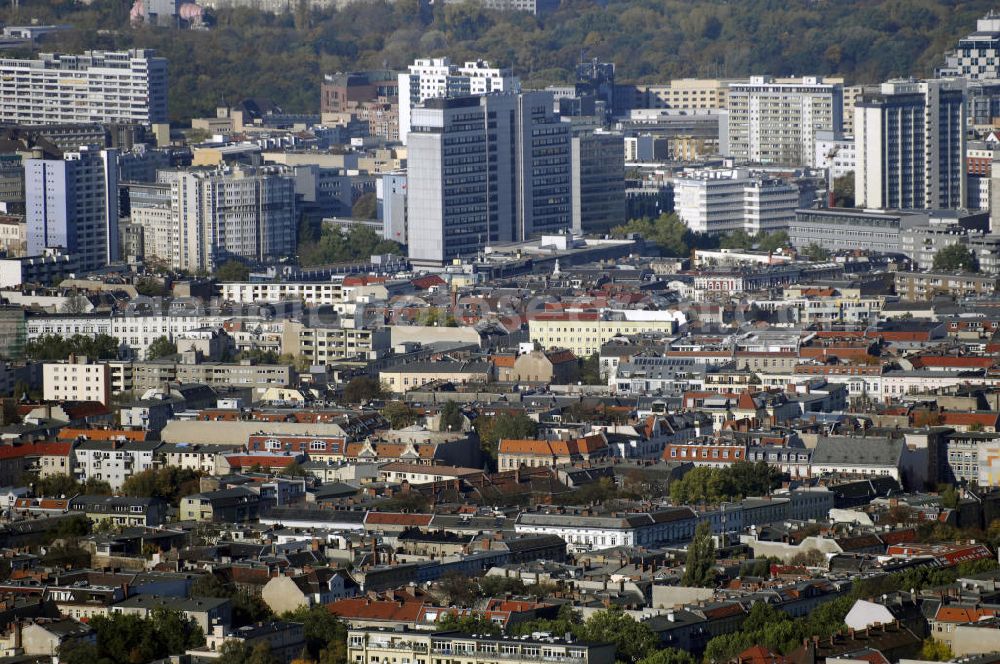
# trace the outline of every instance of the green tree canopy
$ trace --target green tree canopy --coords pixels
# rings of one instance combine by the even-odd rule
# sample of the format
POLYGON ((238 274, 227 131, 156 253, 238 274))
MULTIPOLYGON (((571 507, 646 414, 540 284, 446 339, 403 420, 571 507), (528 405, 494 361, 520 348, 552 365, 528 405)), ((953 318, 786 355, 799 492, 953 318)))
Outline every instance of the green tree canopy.
POLYGON ((122 494, 127 496, 146 497, 158 497, 165 500, 175 507, 179 505, 180 498, 199 492, 199 474, 189 469, 184 469, 173 466, 167 466, 162 468, 145 470, 134 474, 125 480, 122 486, 122 494))
POLYGON ((96 646, 81 645, 71 640, 60 652, 60 659, 71 664, 89 664, 96 661, 106 662, 110 664, 132 664, 164 658, 172 654, 182 654, 185 650, 202 646, 205 640, 202 630, 193 620, 186 618, 180 612, 155 608, 148 618, 133 614, 115 613, 93 616, 89 624, 96 634, 96 646))
POLYGON ((146 356, 146 360, 153 360, 173 355, 177 353, 177 345, 169 340, 167 336, 160 336, 151 342, 147 349, 146 356))
POLYGON ((464 417, 460 407, 456 402, 449 400, 443 406, 440 413, 438 430, 444 432, 449 431, 460 432, 464 423, 464 417))
POLYGON ((933 267, 935 270, 977 272, 979 271, 979 263, 974 253, 964 245, 960 244, 953 244, 939 250, 935 255, 933 261, 933 267))
POLYGON ((359 197, 354 203, 352 209, 352 217, 356 219, 373 220, 377 218, 377 201, 375 192, 366 192, 359 197))
POLYGON ((77 334, 65 339, 59 335, 43 335, 33 340, 29 340, 25 347, 25 354, 29 359, 45 361, 50 360, 64 360, 70 355, 86 356, 92 359, 118 359, 118 343, 115 338, 103 333, 92 336, 77 334))
POLYGON ((718 502, 741 499, 748 496, 765 495, 780 485, 781 475, 779 470, 763 462, 752 463, 741 461, 722 468, 714 468, 702 466, 691 469, 680 479, 670 483, 670 499, 676 504, 718 503, 718 502))
POLYGON ((250 270, 248 266, 239 260, 230 259, 216 269, 214 275, 215 279, 221 282, 246 282, 249 278, 250 270))
POLYGON ((711 527, 709 521, 702 521, 697 526, 694 537, 688 547, 685 563, 685 570, 681 583, 685 587, 715 587, 715 545, 712 536, 711 527))
POLYGON ((385 396, 382 384, 377 379, 366 376, 359 376, 350 380, 343 390, 343 397, 346 402, 351 403, 360 403, 366 401, 381 399, 385 396))
POLYGON ((655 244, 668 256, 685 257, 689 255, 692 247, 705 245, 710 242, 707 238, 702 238, 693 233, 675 213, 664 213, 654 220, 649 218, 633 219, 626 224, 612 229, 612 234, 617 237, 635 234, 642 236, 646 241, 655 244))
POLYGON ((506 413, 499 413, 494 416, 480 416, 474 421, 473 425, 479 436, 482 450, 495 461, 497 455, 498 444, 501 439, 530 439, 536 437, 539 424, 523 413, 512 414, 506 413))
POLYGON ((413 425, 419 420, 419 413, 402 401, 391 401, 386 404, 382 411, 383 416, 389 421, 390 425, 393 429, 398 429, 413 425))

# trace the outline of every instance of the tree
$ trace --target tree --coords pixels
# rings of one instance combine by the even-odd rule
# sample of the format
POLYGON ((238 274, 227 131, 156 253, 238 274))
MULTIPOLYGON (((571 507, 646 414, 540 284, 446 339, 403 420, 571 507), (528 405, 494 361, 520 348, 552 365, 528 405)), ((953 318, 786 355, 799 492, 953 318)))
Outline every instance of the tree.
POLYGON ((469 606, 476 600, 475 583, 467 576, 457 572, 448 572, 441 576, 438 582, 438 587, 447 597, 448 603, 452 605, 469 606))
POLYGON ((479 436, 481 449, 495 461, 497 454, 498 444, 501 439, 532 439, 537 435, 538 423, 523 413, 513 415, 506 413, 499 413, 494 416, 480 416, 474 421, 473 425, 479 436))
POLYGON ((377 379, 366 376, 359 376, 350 380, 343 390, 343 397, 346 402, 351 403, 358 403, 384 398, 384 391, 382 385, 377 379))
POLYGON ((352 217, 356 219, 373 220, 377 218, 377 200, 375 192, 367 192, 359 197, 354 203, 352 209, 352 217))
POLYGON ((692 232, 675 213, 663 213, 655 221, 647 218, 639 219, 633 219, 626 224, 612 229, 612 234, 618 237, 634 234, 638 234, 646 240, 655 244, 667 255, 672 256, 685 257, 689 254, 692 247, 712 244, 714 240, 699 236, 692 232))
POLYGON ((179 612, 158 608, 152 611, 149 617, 142 617, 136 614, 111 613, 92 617, 89 624, 96 634, 96 647, 92 650, 78 651, 71 646, 67 647, 68 660, 74 662, 84 662, 87 655, 95 658, 89 661, 105 661, 111 664, 133 664, 161 659, 173 654, 181 654, 186 650, 204 645, 204 635, 200 627, 192 620, 186 618, 179 612))
POLYGON ((282 469, 280 474, 291 477, 306 477, 308 474, 307 470, 299 463, 293 461, 287 465, 282 469))
POLYGON ((79 314, 86 313, 90 306, 90 302, 78 291, 74 290, 68 295, 61 308, 62 313, 71 314, 79 314))
POLYGON ((444 612, 437 620, 437 629, 444 631, 458 631, 469 634, 477 634, 493 636, 499 636, 502 632, 501 627, 488 618, 479 614, 460 614, 456 612, 444 612))
POLYGON ((804 248, 801 253, 811 261, 820 262, 830 260, 831 252, 814 242, 804 248))
POLYGON ((750 235, 740 228, 723 236, 720 242, 720 247, 724 249, 733 249, 742 250, 751 249, 753 245, 753 240, 750 235))
POLYGON ((637 664, 697 664, 697 660, 689 653, 683 650, 672 648, 662 648, 639 660, 637 664))
POLYGON ((97 359, 118 359, 118 341, 113 337, 104 333, 93 336, 78 334, 68 338, 64 338, 59 335, 43 335, 33 340, 29 340, 25 346, 25 354, 29 359, 40 360, 64 360, 71 354, 97 359))
POLYGON ((450 431, 458 432, 462 430, 464 422, 464 416, 459 405, 450 399, 442 408, 440 413, 438 430, 443 432, 450 431))
POLYGON ((979 265, 978 260, 973 252, 962 244, 952 244, 936 252, 933 261, 933 269, 943 271, 954 271, 979 272, 979 265))
POLYGON ((152 297, 162 297, 167 295, 168 291, 160 281, 151 277, 144 277, 137 280, 135 284, 136 291, 141 295, 152 297))
POLYGON ((128 496, 161 498, 174 506, 178 506, 181 498, 199 492, 199 474, 192 470, 169 466, 157 469, 150 469, 136 473, 127 478, 122 486, 122 494, 128 496))
POLYGON ((405 403, 401 401, 391 401, 385 405, 382 411, 383 416, 389 421, 391 428, 396 429, 404 428, 414 424, 418 421, 419 414, 405 403))
POLYGON ((822 565, 826 562, 826 558, 822 552, 815 548, 811 548, 795 554, 789 561, 791 565, 797 565, 815 567, 822 565))
POLYGON ((600 362, 598 353, 594 353, 588 358, 579 360, 580 370, 580 381, 586 385, 600 385, 606 383, 602 379, 600 373, 600 362))
POLYGON ((248 280, 250 272, 249 267, 239 260, 231 259, 216 269, 214 276, 217 281, 224 282, 244 282, 248 280))
POLYGON ((777 231, 772 233, 761 232, 755 239, 759 250, 769 252, 775 252, 779 250, 788 248, 790 244, 790 239, 786 231, 777 231))
POLYGON ((834 179, 834 207, 851 208, 855 207, 855 181, 853 172, 849 172, 842 176, 834 179))
POLYGON ((685 562, 685 571, 680 584, 687 587, 703 587, 710 588, 715 587, 715 546, 709 522, 703 521, 697 525, 694 537, 689 545, 685 562))
POLYGON ((172 342, 165 336, 161 336, 152 341, 146 351, 146 360, 153 360, 177 354, 177 345, 172 342))
POLYGON ((615 643, 617 660, 628 663, 635 663, 653 654, 658 648, 659 640, 648 626, 635 620, 618 607, 612 608, 592 614, 583 625, 582 638, 597 642, 615 643))
POLYGON ((272 616, 272 612, 260 597, 238 588, 232 584, 224 582, 212 573, 202 574, 192 585, 191 592, 191 597, 213 597, 230 599, 232 606, 232 620, 235 627, 259 622, 272 616))
POLYGON ((311 659, 318 661, 329 659, 333 661, 346 662, 346 652, 347 626, 335 616, 328 611, 324 605, 309 607, 300 607, 294 611, 283 614, 280 619, 288 621, 302 623, 306 644, 306 648, 311 659))
POLYGON ((951 660, 954 656, 953 652, 948 644, 937 640, 932 637, 924 639, 920 653, 920 659, 927 661, 937 661, 942 662, 951 660))

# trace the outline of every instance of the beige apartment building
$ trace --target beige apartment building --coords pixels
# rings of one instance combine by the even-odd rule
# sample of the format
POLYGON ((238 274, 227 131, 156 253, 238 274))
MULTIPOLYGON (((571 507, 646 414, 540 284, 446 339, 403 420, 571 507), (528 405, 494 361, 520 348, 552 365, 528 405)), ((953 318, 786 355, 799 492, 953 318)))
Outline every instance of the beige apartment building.
POLYGON ((373 360, 379 351, 388 349, 390 345, 390 332, 388 328, 373 329, 362 327, 354 327, 354 319, 341 318, 336 324, 309 327, 300 322, 290 321, 286 323, 282 338, 282 352, 304 357, 309 364, 327 364, 360 356, 373 360))
POLYGON ((585 358, 599 352, 602 346, 616 336, 637 334, 647 332, 663 332, 669 334, 676 332, 677 324, 669 312, 626 311, 615 313, 598 313, 594 312, 538 314, 529 320, 529 333, 531 341, 539 344, 543 349, 560 348, 569 349, 576 357, 585 358))
POLYGON ((111 373, 107 363, 92 362, 85 356, 75 356, 71 355, 66 362, 54 363, 44 363, 43 368, 43 398, 47 401, 97 401, 105 405, 111 402, 111 373))
POLYGON ((368 628, 348 630, 347 661, 352 664, 533 664, 547 662, 570 664, 612 664, 615 659, 615 645, 566 640, 550 637, 534 638, 493 637, 470 635, 457 632, 437 632, 391 631, 368 628))

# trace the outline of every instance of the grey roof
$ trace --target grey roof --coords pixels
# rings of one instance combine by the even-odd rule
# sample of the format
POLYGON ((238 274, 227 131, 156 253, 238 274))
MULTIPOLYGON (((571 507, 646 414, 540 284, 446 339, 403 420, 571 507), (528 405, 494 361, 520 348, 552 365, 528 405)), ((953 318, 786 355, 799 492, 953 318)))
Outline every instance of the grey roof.
POLYGON ((139 594, 115 604, 115 607, 124 608, 144 608, 151 609, 161 607, 176 611, 187 612, 195 612, 210 611, 230 602, 229 598, 203 597, 182 598, 178 597, 150 595, 139 594))
POLYGON ((489 373, 492 365, 488 362, 464 362, 442 361, 437 362, 425 361, 418 361, 389 367, 384 371, 394 372, 437 373, 443 374, 456 373, 489 373))
POLYGON ((900 440, 872 437, 820 437, 813 453, 813 463, 817 465, 830 465, 851 467, 858 466, 898 466, 904 442, 900 440))
POLYGON ((84 440, 75 448, 78 450, 87 450, 110 451, 117 450, 138 452, 147 451, 153 451, 163 444, 159 441, 126 441, 84 440))

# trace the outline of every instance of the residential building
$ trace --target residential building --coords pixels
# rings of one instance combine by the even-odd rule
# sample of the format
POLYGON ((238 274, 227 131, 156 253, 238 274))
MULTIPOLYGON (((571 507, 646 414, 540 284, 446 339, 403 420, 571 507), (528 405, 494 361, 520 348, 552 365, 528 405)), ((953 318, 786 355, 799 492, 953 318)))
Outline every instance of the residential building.
POLYGON ((118 180, 116 151, 112 149, 103 150, 91 147, 81 147, 78 151, 65 153, 62 159, 28 159, 25 163, 27 250, 29 255, 36 256, 51 248, 59 248, 72 256, 79 270, 93 270, 118 260, 118 180))
POLYGON ((546 636, 539 638, 492 637, 455 632, 395 631, 368 628, 349 630, 347 638, 347 660, 356 664, 373 664, 390 661, 395 657, 414 662, 429 661, 433 658, 447 657, 453 664, 489 664, 501 659, 512 664, 529 664, 540 660, 576 662, 580 664, 612 664, 615 660, 615 648, 613 644, 600 644, 583 641, 575 641, 546 636))
POLYGON ((261 498, 259 494, 245 487, 236 487, 228 489, 224 489, 190 495, 182 498, 180 504, 180 520, 191 521, 230 523, 242 523, 254 520, 259 516, 261 498))
POLYGON ((327 604, 356 594, 358 587, 346 572, 326 567, 312 570, 302 574, 286 574, 273 577, 265 585, 261 593, 261 599, 278 615, 301 608, 327 604))
POLYGON ((295 180, 280 167, 237 167, 204 171, 199 170, 180 173, 171 186, 171 205, 173 229, 176 234, 176 247, 169 257, 162 257, 173 267, 192 270, 212 270, 230 257, 252 261, 264 261, 287 257, 293 253, 298 220, 295 202, 295 180))
POLYGON ((446 381, 458 384, 484 384, 491 381, 493 374, 493 366, 488 362, 448 362, 418 361, 386 367, 379 372, 379 380, 395 393, 403 393, 435 381, 446 381))
POLYGON ((335 305, 343 301, 342 281, 322 282, 224 282, 219 285, 221 298, 229 302, 242 304, 265 303, 276 303, 292 301, 301 301, 305 306, 335 305))
POLYGON ((855 203, 857 207, 883 209, 962 209, 966 202, 965 132, 966 128, 965 82, 956 79, 926 81, 898 80, 883 83, 878 92, 866 93, 855 107, 854 133, 856 150, 855 203))
POLYGON ((448 58, 418 59, 408 67, 408 72, 398 74, 399 122, 399 140, 406 145, 412 124, 411 119, 414 108, 430 99, 458 97, 473 95, 484 95, 496 92, 520 92, 520 81, 509 68, 497 68, 482 60, 466 62, 463 66, 452 64, 448 58))
POLYGON ((543 312, 532 315, 528 320, 530 341, 539 343, 543 349, 563 348, 569 350, 578 357, 587 357, 600 352, 601 347, 616 336, 636 334, 646 332, 660 332, 671 334, 676 331, 678 323, 671 311, 618 310, 602 312, 543 312))
POLYGON ((626 223, 625 179, 623 135, 603 132, 584 131, 575 133, 571 140, 571 154, 572 228, 575 233, 607 233, 612 227, 626 223))
POLYGON ((366 71, 325 75, 321 87, 321 114, 352 114, 368 125, 368 134, 392 141, 399 141, 399 93, 398 74, 391 71, 366 71))
POLYGON ((111 399, 111 372, 107 363, 91 361, 85 356, 70 356, 66 362, 54 363, 44 363, 43 368, 43 396, 46 401, 96 401, 108 406, 111 399))
POLYGON ((841 83, 825 83, 821 77, 803 77, 800 82, 777 82, 772 78, 764 76, 752 76, 749 82, 731 83, 728 88, 729 132, 728 140, 729 154, 739 163, 796 166, 823 166, 816 163, 816 131, 837 132, 842 131, 843 91, 841 83))
POLYGON ((896 291, 902 299, 912 301, 931 300, 942 294, 950 295, 958 298, 992 296, 998 294, 998 277, 994 275, 984 275, 972 273, 933 272, 899 272, 895 274, 896 291))
POLYGON ((853 136, 839 132, 831 131, 815 131, 815 151, 813 165, 818 168, 825 168, 831 170, 830 177, 837 178, 852 174, 856 168, 856 148, 853 136))
POLYGON ((167 61, 151 50, 135 49, 127 51, 86 51, 82 55, 62 54, 42 54, 34 60, 5 58, 0 61, 0 122, 16 124, 99 123, 136 123, 148 125, 167 122, 167 61))
POLYGON ((205 634, 212 633, 216 625, 227 629, 231 626, 232 603, 229 598, 207 597, 173 597, 145 593, 133 595, 111 606, 111 612, 129 615, 136 615, 143 618, 152 618, 154 610, 161 609, 169 611, 176 611, 199 626, 205 634))
POLYGON ((154 497, 135 497, 92 495, 74 496, 69 503, 69 511, 83 514, 96 523, 107 522, 116 527, 148 526, 155 527, 163 525, 166 521, 168 505, 163 499, 154 497))
POLYGON ((328 364, 336 361, 354 358, 373 359, 390 347, 391 331, 385 327, 356 327, 356 320, 344 318, 335 323, 326 324, 316 323, 310 326, 297 321, 287 321, 281 335, 281 352, 305 358, 311 365, 328 364))
POLYGON ((78 271, 76 259, 58 248, 46 249, 39 255, 16 258, 0 258, 0 288, 18 287, 26 284, 55 285, 78 271))
POLYGON ((527 352, 520 352, 515 355, 499 355, 492 358, 498 381, 509 382, 530 382, 562 385, 576 383, 579 378, 579 368, 576 356, 565 350, 531 350, 527 352))
POLYGON ((552 93, 536 92, 427 100, 422 107, 414 109, 408 152, 407 206, 409 257, 413 260, 439 265, 460 256, 474 255, 491 243, 523 240, 537 234, 567 230, 572 224, 570 129, 553 114, 552 93))
POLYGON ((609 454, 607 438, 602 432, 574 439, 572 438, 553 440, 513 439, 503 439, 499 441, 497 460, 499 471, 512 470, 521 467, 548 467, 592 461, 606 458, 609 454))
POLYGON ((116 491, 120 490, 127 479, 133 475, 153 468, 156 449, 162 444, 156 441, 84 440, 74 448, 75 460, 74 475, 78 481, 84 482, 90 479, 105 481, 116 491))
POLYGON ((690 541, 697 523, 696 513, 686 507, 671 507, 648 512, 604 514, 587 509, 575 510, 568 508, 537 511, 522 511, 515 520, 515 532, 519 534, 525 533, 555 535, 565 540, 571 553, 602 549, 619 546, 641 546, 652 547, 669 543, 690 541))

